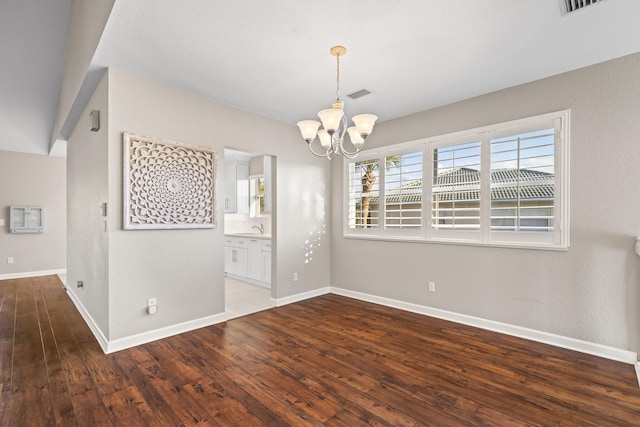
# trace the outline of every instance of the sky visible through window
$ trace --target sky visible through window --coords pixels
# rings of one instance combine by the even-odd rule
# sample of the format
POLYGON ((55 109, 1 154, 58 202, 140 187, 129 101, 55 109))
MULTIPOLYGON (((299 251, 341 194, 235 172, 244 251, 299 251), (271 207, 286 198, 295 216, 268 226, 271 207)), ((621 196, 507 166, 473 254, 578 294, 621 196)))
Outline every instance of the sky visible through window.
MULTIPOLYGON (((538 131, 499 138, 491 140, 491 162, 493 170, 502 169, 517 169, 519 164, 519 168, 533 170, 550 174, 554 174, 554 129, 546 129, 538 131)), ((478 141, 442 147, 434 150, 434 165, 438 174, 448 173, 457 168, 464 168, 480 170, 481 143, 478 141)), ((422 162, 415 162, 416 152, 400 154, 400 165, 389 164, 386 171, 388 175, 402 175, 403 180, 396 180, 387 183, 386 190, 392 190, 411 182, 422 180, 422 162)))
POLYGON ((548 129, 539 131, 496 139, 491 140, 491 157, 492 169, 524 169, 533 170, 550 174, 554 173, 554 129, 548 129))

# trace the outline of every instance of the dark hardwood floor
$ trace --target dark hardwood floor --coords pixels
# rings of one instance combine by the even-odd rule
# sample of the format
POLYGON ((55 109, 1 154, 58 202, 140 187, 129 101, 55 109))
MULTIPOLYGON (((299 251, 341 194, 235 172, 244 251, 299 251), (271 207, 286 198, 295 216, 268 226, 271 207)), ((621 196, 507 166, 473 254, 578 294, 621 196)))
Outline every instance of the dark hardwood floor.
POLYGON ((640 425, 640 390, 632 366, 491 332, 337 296, 329 295, 277 308, 108 355, 104 355, 56 276, 0 281, 0 426, 78 425, 83 426, 163 426, 188 425, 255 426, 318 425, 347 426, 374 425, 407 426, 542 425, 611 426, 640 425))

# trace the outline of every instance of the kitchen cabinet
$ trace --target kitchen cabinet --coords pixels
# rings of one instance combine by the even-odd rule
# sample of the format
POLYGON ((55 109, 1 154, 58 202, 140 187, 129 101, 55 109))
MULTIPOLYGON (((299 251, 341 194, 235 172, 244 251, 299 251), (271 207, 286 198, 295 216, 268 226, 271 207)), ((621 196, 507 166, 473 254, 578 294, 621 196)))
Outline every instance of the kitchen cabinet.
POLYGON ((235 276, 244 277, 248 275, 248 247, 246 239, 230 237, 226 237, 224 250, 225 258, 225 273, 235 276))
POLYGON ((249 163, 242 161, 229 161, 224 163, 225 200, 224 203, 225 213, 240 213, 249 214, 249 163))
POLYGON ((225 236, 225 245, 224 249, 225 257, 225 274, 230 277, 250 283, 265 287, 270 287, 271 277, 271 242, 270 238, 225 236), (268 253, 268 257, 265 257, 265 253, 268 253))
POLYGON ((224 191, 225 191, 224 196, 224 209, 225 213, 231 213, 236 211, 236 168, 234 162, 224 162, 224 184, 225 182, 224 191))
POLYGON ((262 280, 262 273, 261 240, 249 238, 248 241, 248 272, 247 276, 251 279, 256 280, 262 280))
POLYGON ((271 283, 271 241, 263 240, 261 247, 261 256, 262 260, 261 264, 262 268, 261 274, 262 278, 261 280, 264 282, 271 283))

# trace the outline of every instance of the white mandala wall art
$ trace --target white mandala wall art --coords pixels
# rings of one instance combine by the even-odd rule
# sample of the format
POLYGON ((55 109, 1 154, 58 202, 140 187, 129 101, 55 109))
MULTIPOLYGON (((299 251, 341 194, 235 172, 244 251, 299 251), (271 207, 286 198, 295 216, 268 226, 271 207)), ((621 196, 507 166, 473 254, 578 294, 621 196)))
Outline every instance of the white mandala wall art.
POLYGON ((164 229, 213 228, 215 224, 214 198, 216 157, 214 150, 125 132, 124 137, 124 229, 164 229))

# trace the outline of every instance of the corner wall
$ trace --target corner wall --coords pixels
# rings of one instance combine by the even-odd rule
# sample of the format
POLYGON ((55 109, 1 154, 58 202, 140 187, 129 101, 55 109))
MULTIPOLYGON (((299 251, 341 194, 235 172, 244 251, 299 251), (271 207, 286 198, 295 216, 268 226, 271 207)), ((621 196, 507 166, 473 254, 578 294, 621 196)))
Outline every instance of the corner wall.
POLYGON ((0 228, 0 279, 37 274, 66 269, 66 159, 34 154, 29 154, 6 151, 0 151, 0 189, 0 218, 5 220, 5 225, 0 228), (31 205, 44 207, 44 232, 35 234, 11 234, 9 227, 9 209, 10 205, 31 205), (7 257, 15 259, 13 264, 7 264, 7 257))
POLYGON ((327 212, 329 205, 329 163, 309 154, 296 127, 226 106, 204 97, 144 80, 111 68, 108 72, 109 84, 109 293, 110 341, 119 340, 123 342, 134 335, 169 329, 175 326, 208 321, 224 315, 224 195, 223 152, 225 147, 275 156, 275 224, 272 230, 275 259, 275 298, 281 298, 328 287, 330 276, 327 212), (216 191, 216 228, 187 230, 145 230, 125 231, 122 227, 123 170, 123 132, 131 132, 215 149, 217 154, 216 191), (158 312, 152 316, 145 313, 147 298, 157 298, 158 312), (323 243, 309 254, 312 242, 323 243), (293 283, 293 272, 299 272, 299 281, 293 283))
POLYGON ((342 237, 342 164, 334 163, 332 171, 332 285, 348 290, 435 308, 636 352, 639 348, 639 259, 633 250, 636 235, 640 234, 640 198, 638 194, 640 150, 640 85, 636 82, 640 71, 640 53, 379 124, 368 141, 369 147, 378 147, 571 108, 570 203, 571 248, 566 252, 482 247, 429 243, 408 243, 346 239, 342 237), (426 281, 436 281, 437 293, 426 293, 426 281))
POLYGON ((108 132, 109 118, 108 95, 108 80, 105 74, 88 103, 68 141, 67 147, 68 181, 67 187, 68 199, 67 219, 68 229, 68 247, 67 290, 81 306, 80 310, 83 315, 89 314, 104 337, 109 335, 108 299, 109 294, 108 255, 108 234, 105 228, 105 221, 110 220, 102 216, 101 204, 108 201, 108 132), (90 121, 89 116, 91 109, 100 111, 101 128, 97 133, 89 130, 90 121), (84 287, 78 289, 76 281, 83 281, 84 287))

